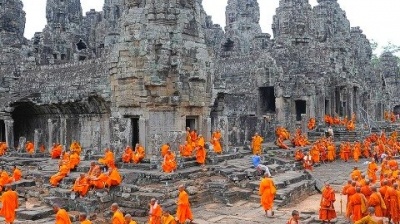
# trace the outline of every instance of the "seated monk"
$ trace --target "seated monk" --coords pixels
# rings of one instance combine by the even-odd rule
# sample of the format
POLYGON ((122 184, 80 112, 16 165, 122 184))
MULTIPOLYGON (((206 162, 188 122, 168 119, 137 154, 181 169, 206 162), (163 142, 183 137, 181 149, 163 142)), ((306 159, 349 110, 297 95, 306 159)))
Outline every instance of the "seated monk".
POLYGON ((99 172, 101 171, 95 171, 97 172, 93 174, 95 175, 90 176, 89 179, 90 186, 96 189, 101 189, 106 188, 109 177, 104 173, 99 172))
POLYGON ((310 118, 310 119, 307 126, 309 130, 311 130, 315 129, 316 125, 316 121, 315 118, 310 118))
POLYGON ((279 148, 284 149, 289 149, 289 147, 284 143, 282 138, 278 137, 277 142, 276 140, 276 144, 279 148))
POLYGON ((162 168, 164 172, 169 173, 175 171, 177 167, 176 159, 175 158, 175 154, 169 150, 168 149, 166 156, 165 154, 164 159, 162 163, 162 168))
POLYGON ((346 128, 348 131, 354 131, 355 129, 355 125, 353 121, 354 120, 351 120, 347 123, 346 128))
POLYGON ((164 157, 170 149, 170 145, 171 144, 167 143, 163 145, 162 144, 160 151, 161 151, 161 155, 164 159, 164 157))
POLYGON ((87 175, 89 176, 89 177, 94 175, 96 173, 101 171, 100 167, 99 165, 95 165, 97 164, 93 161, 92 160, 90 167, 90 168, 87 175))
POLYGON ((85 196, 87 193, 89 189, 89 180, 87 176, 83 173, 81 173, 79 177, 76 180, 73 186, 71 191, 73 191, 79 194, 81 198, 85 196))
POLYGON ((182 144, 180 147, 180 155, 183 157, 188 157, 192 156, 193 147, 192 144, 188 144, 188 143, 186 140, 183 146, 182 144))
POLYGON ((76 168, 80 162, 80 158, 79 154, 75 151, 70 155, 69 161, 70 169, 72 170, 76 168))
POLYGON ((7 172, 3 169, 3 170, 0 175, 0 191, 8 184, 12 183, 13 179, 14 178, 11 178, 7 172))
POLYGON ((59 171, 50 178, 50 182, 52 186, 58 186, 60 181, 69 174, 70 170, 68 165, 64 164, 61 160, 59 163, 59 171))
POLYGON ((138 143, 137 142, 134 153, 132 157, 133 162, 136 164, 140 162, 141 162, 142 159, 145 158, 145 151, 143 147, 138 143))
POLYGON ((53 146, 51 150, 51 157, 52 159, 56 159, 60 158, 62 151, 62 146, 60 144, 54 143, 53 142, 53 146))
POLYGON ((98 162, 100 164, 107 166, 109 168, 114 168, 115 166, 114 153, 108 148, 105 149, 105 153, 104 157, 99 159, 98 162))
POLYGON ((70 151, 71 153, 76 152, 79 156, 81 153, 82 149, 80 145, 77 141, 74 140, 71 144, 70 147, 70 151))
POLYGON ((27 141, 25 145, 25 150, 26 148, 27 153, 32 154, 34 153, 34 144, 32 142, 28 141, 27 141))
POLYGON ((297 149, 295 152, 295 161, 303 161, 304 156, 305 156, 303 152, 301 151, 303 150, 297 149))
POLYGON ((133 151, 131 147, 129 146, 128 145, 125 149, 123 154, 122 155, 122 161, 125 163, 130 163, 133 156, 133 151))
POLYGON ((121 184, 122 180, 122 178, 117 168, 110 168, 108 172, 108 178, 106 182, 107 186, 109 187, 113 186, 117 186, 121 184))
POLYGON ((8 147, 7 146, 6 142, 0 142, 0 156, 1 156, 5 154, 8 147))
POLYGON ((13 173, 13 180, 14 182, 17 181, 21 180, 22 174, 21 170, 16 167, 18 166, 14 166, 13 173))

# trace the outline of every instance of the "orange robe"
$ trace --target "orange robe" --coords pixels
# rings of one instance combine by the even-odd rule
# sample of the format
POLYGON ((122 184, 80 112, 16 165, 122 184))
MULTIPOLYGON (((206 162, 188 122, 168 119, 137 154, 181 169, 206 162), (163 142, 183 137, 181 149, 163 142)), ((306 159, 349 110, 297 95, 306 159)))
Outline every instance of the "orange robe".
POLYGON ((62 146, 58 144, 54 146, 53 147, 51 151, 51 158, 53 159, 60 158, 62 151, 62 146))
POLYGON ((263 207, 265 211, 272 209, 275 195, 276 193, 276 188, 274 183, 272 179, 270 178, 263 178, 260 183, 259 189, 259 193, 261 196, 261 204, 263 207))
POLYGON ((361 155, 361 145, 360 143, 356 143, 354 144, 353 153, 353 157, 356 162, 358 162, 359 158, 361 155))
POLYGON ((100 167, 101 166, 95 165, 94 167, 90 167, 89 171, 88 172, 88 176, 92 176, 96 174, 96 173, 100 173, 101 172, 100 167))
POLYGON ((7 149, 7 144, 4 142, 0 142, 0 156, 4 155, 7 149))
POLYGON ((370 186, 369 185, 365 185, 360 188, 362 189, 360 189, 362 194, 366 197, 367 201, 368 201, 372 193, 373 193, 370 186))
POLYGON ((367 173, 368 178, 373 182, 371 183, 376 183, 377 179, 377 177, 376 172, 378 171, 378 167, 376 163, 374 162, 372 162, 368 164, 367 173))
POLYGON ((162 168, 164 172, 169 173, 175 170, 176 170, 177 166, 176 160, 175 159, 175 155, 172 153, 167 153, 164 157, 163 163, 162 164, 162 168))
POLYGON ((180 192, 178 197, 177 206, 176 216, 179 222, 180 223, 184 223, 187 219, 192 220, 193 220, 193 216, 190 208, 189 197, 186 191, 185 192, 184 190, 180 192))
POLYGON ((356 193, 350 197, 350 202, 349 204, 351 212, 353 222, 355 222, 361 219, 366 212, 367 210, 367 202, 363 194, 359 193, 356 193))
POLYGON ((254 136, 252 140, 252 151, 254 155, 261 154, 261 145, 263 141, 263 138, 261 136, 257 135, 258 136, 254 136))
POLYGON ((90 181, 90 186, 92 186, 98 189, 104 189, 102 188, 106 187, 108 181, 109 183, 109 178, 106 174, 102 173, 100 175, 95 177, 91 180, 90 181))
POLYGON ((75 153, 72 153, 69 158, 69 162, 70 168, 71 170, 76 168, 80 162, 80 158, 79 153, 78 155, 75 151, 75 153))
POLYGON ((156 203, 157 204, 151 205, 150 204, 149 215, 149 223, 147 224, 161 224, 161 220, 162 212, 161 206, 156 203))
POLYGON ((105 165, 110 168, 114 168, 115 166, 114 153, 112 151, 109 151, 105 152, 104 158, 101 158, 97 161, 101 164, 105 165))
POLYGON ((112 219, 112 224, 124 224, 125 222, 125 220, 122 212, 118 210, 115 212, 114 213, 112 219))
POLYGON ((165 216, 164 214, 161 219, 161 223, 164 224, 176 224, 175 218, 171 215, 165 216))
POLYGON ((308 125, 307 125, 309 130, 313 130, 316 126, 316 122, 315 118, 311 118, 308 123, 308 125))
POLYGON ((385 213, 386 210, 386 206, 384 200, 379 192, 373 192, 370 196, 368 201, 368 205, 375 208, 375 215, 378 217, 383 217, 385 213))
POLYGON ((61 165, 58 172, 50 178, 50 182, 52 186, 58 186, 59 182, 66 176, 68 175, 70 171, 69 166, 68 166, 64 164, 62 165, 61 165))
POLYGON ((357 169, 356 169, 354 170, 353 170, 350 176, 353 181, 354 179, 354 181, 358 179, 358 181, 361 177, 361 171, 357 169))
POLYGON ((163 145, 162 145, 160 150, 161 152, 161 156, 164 158, 170 148, 170 146, 166 144, 165 144, 163 145))
POLYGON ((2 171, 0 175, 0 187, 3 187, 8 184, 12 182, 13 180, 13 178, 10 178, 10 177, 6 171, 2 171))
POLYGON ((324 221, 329 220, 334 220, 332 219, 336 218, 336 213, 334 207, 335 197, 335 193, 333 189, 329 187, 330 188, 324 188, 324 189, 322 193, 322 197, 320 203, 319 219, 324 221))
POLYGON ((201 164, 205 164, 206 156, 205 142, 203 137, 199 137, 197 143, 196 159, 197 163, 201 164))
POLYGON ((72 189, 75 192, 79 193, 81 196, 85 196, 87 193, 89 189, 89 182, 88 178, 84 177, 85 178, 78 177, 75 182, 72 189))
POLYGON ((110 173, 109 176, 109 177, 107 181, 107 185, 110 186, 117 186, 121 184, 122 180, 121 176, 117 168, 113 168, 110 173))
POLYGON ((276 144, 279 148, 284 149, 288 149, 289 147, 284 143, 282 138, 278 137, 277 142, 276 140, 276 144))
POLYGON ((386 214, 389 215, 390 215, 391 219, 394 223, 396 223, 400 221, 400 206, 399 208, 400 202, 399 204, 400 194, 394 188, 390 187, 388 187, 388 188, 385 195, 384 200, 388 202, 387 204, 386 202, 387 210, 386 214))
POLYGON ((86 220, 80 222, 80 224, 92 224, 92 222, 91 221, 86 219, 86 220))
POLYGON ((133 162, 137 164, 138 163, 145 157, 145 151, 143 147, 142 146, 138 146, 134 153, 132 157, 133 162))
POLYGON ((304 153, 302 151, 298 150, 296 150, 295 155, 295 161, 302 161, 304 157, 304 153))
POLYGON ((21 169, 20 171, 17 167, 15 170, 14 168, 13 175, 13 180, 15 181, 19 181, 21 179, 22 175, 21 169))
POLYGON ((187 144, 185 145, 181 145, 180 148, 180 153, 182 157, 188 157, 192 155, 193 148, 191 144, 187 144))
POLYGON ((219 132, 215 132, 212 134, 212 138, 211 142, 213 146, 214 152, 217 153, 222 153, 222 149, 220 141, 221 137, 221 133, 219 132))
POLYGON ((122 161, 125 163, 130 163, 131 160, 133 156, 133 151, 131 147, 127 147, 124 152, 122 156, 122 161))
POLYGON ((27 142, 29 143, 26 143, 25 147, 27 152, 30 154, 33 154, 34 152, 34 144, 31 142, 27 142))
POLYGON ((2 207, 0 211, 0 216, 2 216, 4 217, 6 222, 13 222, 15 219, 15 211, 18 207, 18 196, 17 192, 11 190, 7 190, 9 191, 4 192, 2 196, 1 197, 2 207))
POLYGON ((334 145, 333 144, 329 144, 331 145, 328 145, 327 150, 327 157, 328 161, 334 161, 336 157, 336 150, 334 145))
POLYGON ((70 219, 68 214, 65 209, 58 209, 60 210, 56 213, 55 224, 72 224, 71 220, 70 219))
POLYGON ((78 154, 79 156, 81 153, 82 149, 79 143, 75 141, 72 143, 71 142, 70 149, 71 153, 75 153, 74 152, 78 154))

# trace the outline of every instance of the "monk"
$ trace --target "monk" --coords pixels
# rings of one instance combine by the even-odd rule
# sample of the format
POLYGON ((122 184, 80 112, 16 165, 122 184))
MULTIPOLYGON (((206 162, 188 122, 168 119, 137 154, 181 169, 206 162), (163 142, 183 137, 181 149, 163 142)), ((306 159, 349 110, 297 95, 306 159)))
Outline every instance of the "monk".
POLYGON ((351 217, 353 222, 355 222, 361 219, 366 212, 367 208, 367 202, 365 197, 361 192, 361 190, 358 186, 356 189, 356 194, 350 197, 350 201, 349 204, 351 212, 351 217))
POLYGON ((197 141, 197 139, 198 135, 196 130, 192 130, 190 133, 191 143, 193 147, 194 147, 197 141))
POLYGON ((182 185, 181 184, 178 188, 179 194, 177 202, 176 220, 177 220, 179 224, 182 224, 185 223, 189 218, 190 222, 193 222, 193 216, 190 208, 189 197, 186 191, 185 192, 185 187, 182 185))
POLYGON ((61 161, 59 163, 59 171, 50 178, 50 182, 52 186, 58 186, 60 181, 69 174, 70 170, 70 167, 65 164, 61 161))
POLYGON ((114 186, 117 186, 121 184, 122 182, 122 178, 117 168, 109 168, 108 175, 108 181, 107 179, 106 183, 108 187, 114 186))
POLYGON ((346 163, 349 160, 351 151, 351 147, 349 142, 345 142, 347 143, 343 143, 343 158, 342 158, 346 163))
POLYGON ((176 222, 174 218, 170 213, 169 211, 165 210, 163 210, 163 216, 161 218, 161 223, 164 224, 176 224, 176 222))
POLYGON ((32 142, 28 141, 27 141, 25 145, 25 150, 26 148, 27 153, 32 154, 34 153, 34 144, 32 142))
POLYGON ((295 152, 294 158, 295 156, 295 161, 302 161, 304 157, 304 153, 301 151, 303 150, 297 149, 295 152))
POLYGON ((185 141, 184 145, 180 145, 180 155, 183 157, 189 157, 191 156, 193 151, 193 147, 191 143, 190 145, 189 142, 185 141))
POLYGON ((327 183, 324 188, 322 192, 322 197, 320 202, 319 219, 323 221, 323 222, 327 221, 329 223, 331 219, 332 220, 336 218, 336 212, 334 207, 335 197, 335 193, 333 189, 331 188, 329 183, 327 183))
POLYGON ((368 215, 364 217, 358 221, 353 224, 383 224, 383 218, 381 217, 377 217, 375 212, 375 208, 373 207, 369 207, 368 210, 368 215))
POLYGON ((16 167, 18 166, 14 166, 13 171, 13 181, 15 182, 21 180, 22 174, 21 170, 16 167))
POLYGON ((123 214, 119 209, 119 207, 117 203, 113 203, 111 206, 111 211, 113 212, 113 216, 111 220, 111 223, 114 224, 124 224, 125 220, 123 214))
POLYGON ((288 130, 280 126, 279 125, 276 129, 276 137, 279 138, 283 139, 284 140, 289 140, 290 136, 290 134, 288 130))
POLYGON ((90 167, 89 172, 88 170, 88 175, 89 177, 95 175, 93 174, 97 173, 101 171, 100 169, 100 166, 96 165, 97 164, 93 161, 92 160, 90 167))
POLYGON ((162 164, 162 168, 164 172, 169 173, 174 172, 176 170, 177 166, 175 154, 170 150, 169 149, 164 157, 162 164))
POLYGON ((311 130, 315 129, 316 125, 316 121, 315 118, 310 118, 310 119, 307 126, 309 130, 311 130))
POLYGON ((8 148, 6 142, 0 142, 0 156, 4 155, 6 152, 8 148))
POLYGON ((8 223, 12 224, 16 218, 15 211, 19 206, 18 201, 18 195, 16 191, 13 191, 10 185, 6 185, 5 187, 5 191, 2 195, 1 197, 2 207, 0 211, 0 216, 4 217, 5 218, 5 222, 8 223))
POLYGON ((137 224, 137 222, 133 220, 131 215, 130 214, 126 214, 124 218, 125 220, 124 224, 137 224))
POLYGON ((357 161, 358 163, 359 158, 361 155, 361 144, 359 142, 355 142, 353 148, 353 157, 356 163, 357 161))
POLYGON ((305 157, 304 155, 303 162, 303 166, 305 170, 309 170, 312 171, 313 169, 313 160, 311 155, 309 151, 305 157))
POLYGON ((170 151, 170 144, 168 143, 164 144, 161 146, 161 150, 160 148, 162 158, 164 158, 164 157, 167 153, 169 149, 170 151))
POLYGON ((114 153, 108 148, 105 149, 105 153, 104 157, 99 159, 98 162, 100 164, 105 165, 110 168, 114 168, 115 166, 114 153))
POLYGON ((54 143, 53 142, 53 146, 51 150, 51 157, 52 159, 56 159, 60 158, 62 151, 62 146, 60 144, 54 143))
POLYGON ((81 154, 82 149, 80 145, 77 141, 74 140, 71 144, 70 147, 70 152, 73 153, 75 152, 76 153, 79 155, 81 154))
POLYGON ((353 181, 351 182, 351 186, 348 187, 345 193, 346 196, 347 194, 347 198, 346 213, 346 217, 349 218, 350 218, 350 217, 352 213, 352 208, 350 203, 351 201, 351 197, 358 192, 356 192, 356 183, 357 182, 353 181))
POLYGON ((137 142, 134 153, 132 157, 133 162, 136 164, 140 162, 141 162, 142 159, 145 158, 145 149, 138 143, 137 142))
POLYGON ((252 143, 251 145, 253 154, 256 155, 260 155, 261 153, 261 145, 263 141, 263 139, 258 133, 254 133, 256 134, 252 137, 252 143))
POLYGON ((368 201, 372 193, 373 193, 370 185, 370 181, 368 180, 366 180, 365 183, 365 185, 361 187, 361 192, 365 197, 367 201, 368 201))
POLYGON ((71 191, 73 191, 79 194, 81 198, 85 196, 87 193, 89 189, 89 180, 84 173, 81 173, 79 177, 76 180, 73 186, 71 191))
POLYGON ((379 217, 384 217, 384 216, 386 209, 386 205, 382 196, 378 190, 376 186, 372 186, 371 189, 372 193, 369 198, 368 203, 368 205, 374 207, 375 209, 375 215, 379 217))
POLYGON ((327 151, 327 160, 330 162, 334 161, 336 157, 336 149, 334 144, 333 143, 329 143, 331 144, 328 144, 327 151))
POLYGON ((150 206, 149 213, 149 220, 148 224, 161 224, 161 220, 162 212, 161 206, 159 205, 157 200, 154 198, 153 197, 150 201, 149 208, 150 206))
POLYGON ((122 162, 126 163, 130 163, 133 156, 133 151, 131 147, 129 146, 128 145, 125 149, 123 154, 122 155, 122 162))
POLYGON ((199 165, 204 166, 206 158, 206 154, 205 143, 204 137, 200 134, 197 139, 196 154, 196 160, 199 165))
POLYGON ((73 170, 77 167, 80 162, 80 158, 79 154, 76 151, 72 152, 72 153, 69 158, 69 161, 70 169, 73 170))
POLYGON ((360 180, 359 179, 361 176, 361 172, 358 168, 357 166, 354 166, 353 170, 350 175, 351 179, 354 181, 360 180))
POLYGON ((376 163, 374 158, 372 158, 370 163, 368 164, 367 173, 368 177, 371 181, 372 183, 376 183, 377 179, 377 177, 376 172, 378 171, 378 167, 376 163))
POLYGON ((282 138, 278 137, 276 143, 277 146, 282 149, 289 149, 289 147, 284 143, 282 138))
POLYGON ((212 133, 211 142, 211 143, 213 146, 214 152, 218 154, 221 154, 222 152, 222 147, 220 141, 222 136, 220 130, 216 130, 216 131, 212 133))
POLYGON ((384 197, 384 200, 388 202, 387 204, 386 202, 387 209, 387 213, 385 213, 389 216, 389 220, 392 220, 394 224, 395 223, 399 223, 400 221, 400 194, 397 183, 393 184, 393 187, 388 187, 388 188, 384 197))
POLYGON ((192 143, 191 137, 190 134, 191 131, 189 127, 187 127, 186 130, 186 142, 191 145, 192 143))
POLYGON ((80 212, 79 217, 80 224, 92 224, 92 223, 91 221, 87 219, 87 214, 85 213, 81 213, 80 212))
POLYGON ((354 131, 355 129, 355 125, 353 120, 350 120, 346 125, 346 129, 349 131, 354 131))
POLYGON ((263 178, 260 183, 259 190, 259 194, 261 197, 261 204, 267 216, 269 210, 272 210, 273 206, 274 199, 276 192, 276 187, 271 177, 270 179, 270 174, 266 173, 265 173, 263 178))
POLYGON ((2 188, 8 184, 12 183, 13 179, 13 178, 10 177, 8 173, 4 170, 3 170, 0 175, 0 192, 2 188))
POLYGON ((56 214, 55 220, 56 222, 56 224, 72 224, 72 223, 70 219, 68 214, 65 209, 60 208, 60 206, 56 204, 53 205, 53 210, 56 214))
POLYGON ((108 187, 107 182, 109 182, 109 177, 104 173, 99 172, 101 171, 97 171, 97 172, 93 174, 93 175, 89 177, 89 181, 90 187, 93 187, 95 189, 102 189, 106 187, 107 185, 108 187))

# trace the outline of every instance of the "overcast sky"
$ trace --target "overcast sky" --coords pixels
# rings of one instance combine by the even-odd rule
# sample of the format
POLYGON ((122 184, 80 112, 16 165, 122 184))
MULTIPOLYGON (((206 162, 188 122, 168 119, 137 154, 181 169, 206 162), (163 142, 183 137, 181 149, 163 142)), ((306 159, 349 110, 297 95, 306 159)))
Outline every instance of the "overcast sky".
MULTIPOLYGON (((381 46, 386 45, 389 41, 400 46, 400 13, 398 13, 400 6, 400 0, 338 0, 339 3, 346 12, 352 26, 360 26, 369 39, 373 39, 381 46)), ((46 0, 22 0, 24 4, 24 9, 26 13, 27 20, 25 32, 25 37, 30 39, 34 33, 42 30, 46 23, 45 12, 46 4, 46 0)), ((271 29, 272 17, 275 13, 275 9, 279 4, 279 0, 258 0, 261 11, 261 17, 260 22, 263 32, 272 33, 271 29)), ((212 16, 213 22, 219 24, 224 28, 225 20, 225 8, 228 0, 203 0, 203 5, 207 13, 212 16)), ((104 0, 81 0, 82 6, 84 12, 88 11, 93 8, 98 11, 102 10, 104 0)), ((310 0, 310 5, 316 5, 318 0, 310 0)))

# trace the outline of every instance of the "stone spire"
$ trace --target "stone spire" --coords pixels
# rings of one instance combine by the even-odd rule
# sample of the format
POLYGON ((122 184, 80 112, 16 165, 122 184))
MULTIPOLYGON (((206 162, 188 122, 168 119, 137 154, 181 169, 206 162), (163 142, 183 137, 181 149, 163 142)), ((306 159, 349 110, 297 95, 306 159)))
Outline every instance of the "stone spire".
POLYGON ((69 29, 78 27, 82 21, 82 9, 80 0, 47 0, 46 11, 46 16, 48 25, 53 29, 57 28, 61 28, 61 31, 69 30, 69 29))
POLYGON ((23 37, 25 26, 26 19, 25 18, 25 13, 23 10, 23 5, 21 0, 0 0, 0 45, 10 45, 19 44, 23 41, 23 37))

